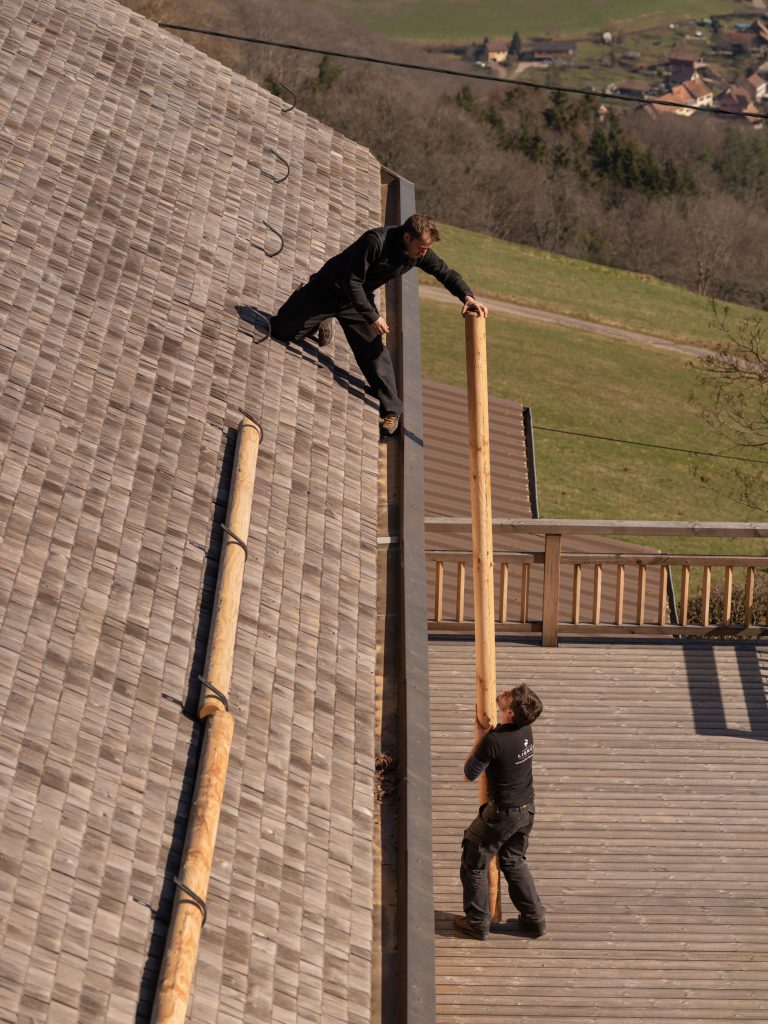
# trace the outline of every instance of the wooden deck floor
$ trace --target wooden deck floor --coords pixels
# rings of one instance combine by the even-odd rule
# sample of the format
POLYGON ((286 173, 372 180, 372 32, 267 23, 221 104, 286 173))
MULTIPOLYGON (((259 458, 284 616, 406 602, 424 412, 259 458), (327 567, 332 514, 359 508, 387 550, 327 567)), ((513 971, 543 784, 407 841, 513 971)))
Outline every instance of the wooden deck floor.
MULTIPOLYGON (((462 781, 461 764, 471 742, 474 696, 474 645, 440 639, 430 645, 438 1023, 461 1024, 491 1020, 498 1024, 616 1022, 620 1024, 727 1024, 768 1020, 768 711, 766 704, 767 647, 758 645, 626 642, 607 644, 564 641, 558 649, 545 649, 525 641, 498 645, 498 687, 527 680, 541 696, 546 709, 536 729, 537 820, 528 857, 548 913, 548 935, 536 941, 499 932, 483 944, 464 939, 451 930, 451 916, 462 909, 458 867, 462 831, 476 810, 476 786, 462 781)), ((503 918, 514 912, 504 891, 503 918)))

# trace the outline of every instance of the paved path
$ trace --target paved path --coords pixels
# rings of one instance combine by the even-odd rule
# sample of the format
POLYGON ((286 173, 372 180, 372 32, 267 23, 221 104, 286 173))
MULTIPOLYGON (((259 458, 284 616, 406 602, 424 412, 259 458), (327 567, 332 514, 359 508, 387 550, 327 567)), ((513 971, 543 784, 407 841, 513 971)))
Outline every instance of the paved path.
MULTIPOLYGON (((524 306, 496 299, 481 297, 479 298, 490 310, 531 320, 544 322, 606 336, 617 340, 638 343, 694 357, 710 355, 712 351, 705 348, 673 342, 667 339, 584 320, 552 312, 524 306)), ((429 300, 447 303, 456 303, 456 298, 443 289, 429 285, 421 285, 420 296, 429 300)))

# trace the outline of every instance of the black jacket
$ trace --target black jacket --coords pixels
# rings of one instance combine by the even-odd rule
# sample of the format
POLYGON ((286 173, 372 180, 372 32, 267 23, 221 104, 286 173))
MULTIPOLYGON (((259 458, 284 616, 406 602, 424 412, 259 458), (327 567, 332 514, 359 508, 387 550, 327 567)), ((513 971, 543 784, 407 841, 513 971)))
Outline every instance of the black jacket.
POLYGON ((382 227, 369 230, 343 251, 329 260, 312 278, 312 283, 342 291, 348 300, 369 323, 374 323, 380 315, 373 300, 373 292, 382 285, 416 267, 433 276, 462 302, 473 293, 468 284, 431 250, 417 260, 410 259, 405 253, 402 226, 388 228, 382 227))

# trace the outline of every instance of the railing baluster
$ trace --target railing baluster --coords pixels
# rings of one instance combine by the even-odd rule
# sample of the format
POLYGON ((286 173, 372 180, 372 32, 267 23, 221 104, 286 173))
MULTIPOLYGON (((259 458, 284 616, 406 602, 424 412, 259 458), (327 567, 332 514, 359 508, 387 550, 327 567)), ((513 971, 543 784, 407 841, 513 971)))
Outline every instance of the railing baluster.
POLYGON ((557 646, 558 638, 560 587, 560 561, 562 542, 562 536, 558 534, 545 534, 545 541, 544 582, 543 596, 542 633, 542 646, 557 646))
POLYGON ((580 564, 574 564, 573 592, 572 613, 573 624, 579 624, 580 620, 581 583, 582 569, 580 564))
POLYGON ((459 562, 457 568, 456 612, 456 622, 464 622, 465 596, 466 566, 465 562, 459 562))
POLYGON ((752 566, 747 569, 745 584, 745 595, 744 602, 745 606, 744 623, 747 627, 752 626, 755 582, 755 571, 752 566))
POLYGON ((500 577, 499 616, 499 622, 503 624, 507 622, 508 616, 508 596, 509 574, 509 562, 501 562, 500 577))
POLYGON ((600 622, 602 596, 602 566, 597 562, 594 567, 593 613, 593 624, 597 626, 600 622))
POLYGON ((680 621, 681 625, 687 625, 688 621, 688 609, 690 582, 690 568, 687 564, 682 566, 681 581, 680 612, 680 621))
POLYGON ((666 625, 667 609, 667 566, 662 565, 659 570, 659 585, 658 608, 658 621, 659 625, 666 625))
MULTIPOLYGON (((531 533, 544 537, 544 551, 498 551, 499 578, 495 580, 492 616, 503 633, 539 632, 544 646, 556 646, 560 632, 578 634, 653 633, 684 636, 705 635, 716 627, 737 625, 746 639, 755 628, 756 610, 757 572, 768 571, 768 556, 692 554, 595 550, 589 554, 563 551, 562 537, 583 532, 582 523, 531 521, 531 533), (635 586, 626 568, 637 565, 637 618, 628 608, 628 588, 635 586), (568 612, 559 606, 569 583, 561 578, 564 566, 572 566, 573 574, 568 612), (679 571, 679 596, 672 605, 670 578, 679 571), (510 586, 517 587, 515 566, 520 566, 519 617, 517 613, 515 593, 510 594, 510 586), (593 570, 593 593, 584 595, 585 571, 593 570), (535 606, 531 609, 531 573, 536 572, 535 606), (606 566, 615 566, 615 571, 605 577, 606 566), (658 569, 658 597, 653 593, 658 569), (538 600, 543 576, 543 601, 538 600), (614 607, 603 609, 604 598, 614 607), (611 600, 610 586, 614 586, 615 598, 611 600), (649 570, 653 575, 649 590, 649 570)), ((434 621, 445 631, 455 623, 463 632, 471 623, 472 590, 466 579, 472 552, 436 548, 427 552, 428 562, 435 561, 434 621), (455 565, 455 616, 445 608, 446 584, 450 578, 452 604, 455 565)), ((658 535, 690 536, 693 532, 738 538, 747 534, 768 537, 768 524, 682 524, 674 531, 664 522, 656 531, 658 535)), ((597 522, 598 532, 607 533, 607 523, 597 522)), ((612 523, 618 533, 620 525, 638 527, 636 523, 612 523)), ((513 522, 518 528, 529 521, 513 522)))
POLYGON ((702 624, 707 627, 710 623, 710 609, 711 587, 711 566, 705 566, 703 570, 702 601, 702 624))
POLYGON ((435 577, 435 622, 442 622, 443 608, 443 593, 444 571, 444 562, 438 559, 435 564, 436 568, 435 577))
POLYGON ((624 589, 625 579, 625 567, 621 564, 617 564, 616 585, 615 623, 619 625, 623 624, 624 589))
POLYGON ((730 623, 732 619, 733 578, 733 568, 727 565, 725 569, 724 592, 724 614, 723 623, 730 623))
POLYGON ((647 568, 644 564, 639 564, 638 571, 638 584, 637 611, 638 625, 644 624, 645 612, 646 582, 647 568))

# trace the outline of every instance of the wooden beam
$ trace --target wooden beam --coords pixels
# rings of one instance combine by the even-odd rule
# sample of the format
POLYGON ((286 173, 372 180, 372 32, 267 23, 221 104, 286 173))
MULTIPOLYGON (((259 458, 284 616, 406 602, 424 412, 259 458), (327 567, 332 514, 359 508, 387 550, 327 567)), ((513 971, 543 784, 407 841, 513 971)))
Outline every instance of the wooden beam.
MULTIPOLYGON (((768 522, 726 522, 587 520, 493 518, 492 524, 495 529, 513 533, 526 533, 536 535, 551 533, 559 533, 563 535, 582 535, 587 534, 604 535, 665 536, 751 537, 768 537, 768 522)), ((471 520, 464 517, 425 517, 425 526, 437 530, 471 526, 471 520)))
POLYGON ((257 459, 262 432, 261 427, 250 419, 243 419, 239 426, 234 462, 229 505, 224 534, 212 615, 212 622, 203 677, 215 690, 202 684, 197 716, 204 719, 222 706, 221 696, 228 697, 232 671, 237 624, 248 540, 257 459))
POLYGON ((206 721, 200 762, 179 877, 179 881, 186 889, 177 886, 163 961, 150 1024, 184 1024, 186 1017, 203 921, 203 907, 206 901, 234 725, 233 717, 220 706, 206 721), (194 894, 202 903, 202 907, 190 894, 194 894))
MULTIPOLYGON (((485 317, 467 312, 464 316, 466 352, 472 536, 473 546, 473 589, 475 632, 476 678, 476 725, 483 729, 496 724, 496 669, 491 484, 487 359, 485 317)), ((494 859, 488 870, 490 908, 492 921, 501 920, 498 862, 494 859)), ((481 804, 489 799, 485 772, 481 777, 479 799, 481 804)))

